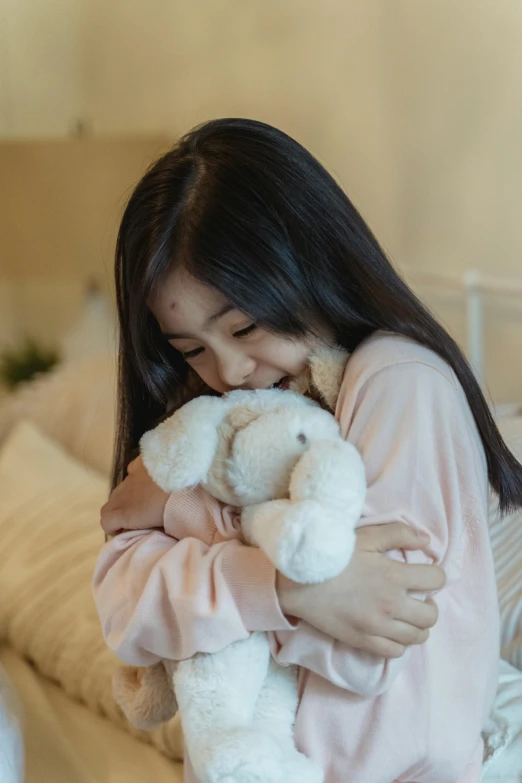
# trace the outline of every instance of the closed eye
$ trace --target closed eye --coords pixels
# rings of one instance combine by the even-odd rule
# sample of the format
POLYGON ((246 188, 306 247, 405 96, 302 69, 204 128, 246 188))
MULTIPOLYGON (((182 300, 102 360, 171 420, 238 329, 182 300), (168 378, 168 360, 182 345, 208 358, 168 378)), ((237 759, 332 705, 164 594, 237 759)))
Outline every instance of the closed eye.
POLYGON ((247 327, 238 331, 233 333, 233 336, 240 339, 245 337, 249 335, 257 329, 257 325, 258 324, 254 323, 247 327))
MULTIPOLYGON (((258 328, 256 323, 251 323, 249 326, 237 331, 233 333, 233 337, 240 339, 244 338, 251 334, 258 328)), ((194 359, 200 355, 204 350, 203 346, 190 351, 182 352, 183 359, 189 360, 194 359)))
POLYGON ((203 351, 204 350, 201 346, 200 348, 194 349, 191 351, 186 352, 182 352, 182 355, 184 359, 193 359, 200 355, 203 351))

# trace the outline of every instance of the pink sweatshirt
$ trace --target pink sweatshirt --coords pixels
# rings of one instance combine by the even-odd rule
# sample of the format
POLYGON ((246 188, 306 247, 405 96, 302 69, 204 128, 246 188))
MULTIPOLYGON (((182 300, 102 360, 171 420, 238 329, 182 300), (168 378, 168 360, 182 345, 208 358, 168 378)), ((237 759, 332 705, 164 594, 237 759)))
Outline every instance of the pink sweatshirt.
MULTIPOLYGON (((125 662, 135 665, 149 665, 160 658, 183 659, 197 652, 214 652, 256 630, 271 632, 275 657, 282 663, 300 664, 300 702, 295 727, 296 746, 324 767, 326 783, 412 783, 479 783, 482 757, 481 730, 494 700, 499 656, 499 636, 496 586, 487 526, 488 484, 484 452, 465 396, 451 369, 433 352, 405 338, 379 332, 361 344, 348 361, 336 411, 344 436, 358 447, 366 465, 368 493, 360 524, 367 525, 401 520, 430 534, 433 558, 418 552, 392 553, 394 557, 413 562, 437 562, 446 570, 447 585, 436 597, 440 617, 426 644, 410 648, 401 659, 387 660, 364 654, 328 637, 302 621, 294 629, 282 615, 275 589, 275 570, 262 551, 245 546, 240 540, 237 515, 198 489, 172 494, 165 509, 165 531, 124 532, 106 544, 101 552, 94 577, 94 594, 107 645, 125 662)), ((188 758, 185 765, 185 781, 195 780, 188 758)))

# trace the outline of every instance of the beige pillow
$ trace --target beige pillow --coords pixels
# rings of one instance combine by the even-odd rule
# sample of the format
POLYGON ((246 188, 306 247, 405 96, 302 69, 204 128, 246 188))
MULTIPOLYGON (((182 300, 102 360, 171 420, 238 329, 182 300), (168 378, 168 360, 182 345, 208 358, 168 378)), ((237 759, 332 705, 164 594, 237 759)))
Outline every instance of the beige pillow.
POLYGON ((152 742, 171 758, 179 759, 182 752, 179 723, 175 720, 149 734, 135 731, 126 722, 112 698, 111 681, 117 662, 104 643, 91 592, 91 581, 96 559, 103 542, 99 521, 99 509, 107 497, 108 481, 92 469, 79 463, 43 434, 30 422, 17 423, 0 452, 0 639, 4 639, 22 656, 32 661, 42 674, 58 683, 70 695, 138 736, 152 742))
POLYGON ((20 390, 3 400, 0 406, 0 443, 4 440, 13 425, 22 419, 31 420, 43 432, 64 446, 72 455, 106 475, 110 474, 115 430, 116 364, 112 353, 62 365, 55 370, 23 386, 20 390))

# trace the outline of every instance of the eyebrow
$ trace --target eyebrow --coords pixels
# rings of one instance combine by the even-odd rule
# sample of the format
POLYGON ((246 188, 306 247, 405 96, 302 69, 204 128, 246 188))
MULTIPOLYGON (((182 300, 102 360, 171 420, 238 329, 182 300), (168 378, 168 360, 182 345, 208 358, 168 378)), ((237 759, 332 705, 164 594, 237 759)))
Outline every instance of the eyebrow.
MULTIPOLYGON (((203 327, 203 331, 207 331, 211 326, 223 317, 235 309, 233 305, 227 304, 221 308, 216 312, 208 317, 203 327)), ((162 332, 163 336, 169 340, 176 339, 193 339, 192 335, 185 333, 170 333, 162 332)))

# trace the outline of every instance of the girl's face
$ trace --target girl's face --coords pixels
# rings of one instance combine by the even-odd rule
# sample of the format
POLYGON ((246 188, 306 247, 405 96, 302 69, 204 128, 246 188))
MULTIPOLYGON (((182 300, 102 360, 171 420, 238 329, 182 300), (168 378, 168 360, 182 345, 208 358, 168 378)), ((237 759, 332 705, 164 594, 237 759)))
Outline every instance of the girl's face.
POLYGON ((288 339, 275 335, 260 328, 250 318, 240 311, 233 309, 220 293, 196 280, 181 268, 169 274, 156 297, 150 303, 150 307, 161 329, 173 347, 183 355, 186 361, 209 387, 221 394, 236 389, 264 389, 282 383, 304 371, 311 353, 319 345, 316 339, 288 339))

